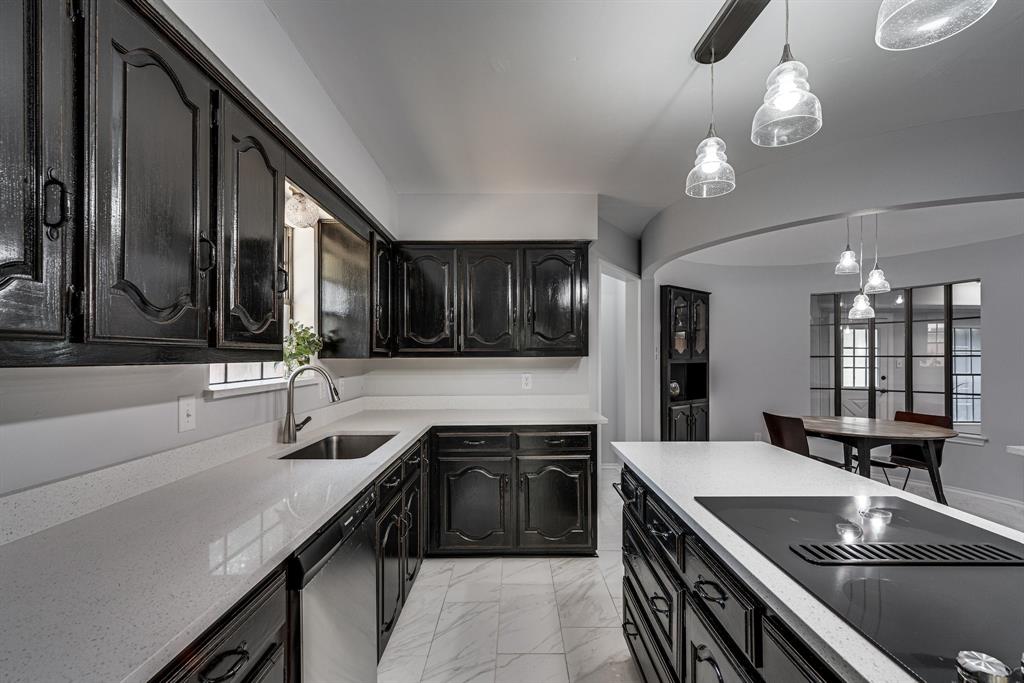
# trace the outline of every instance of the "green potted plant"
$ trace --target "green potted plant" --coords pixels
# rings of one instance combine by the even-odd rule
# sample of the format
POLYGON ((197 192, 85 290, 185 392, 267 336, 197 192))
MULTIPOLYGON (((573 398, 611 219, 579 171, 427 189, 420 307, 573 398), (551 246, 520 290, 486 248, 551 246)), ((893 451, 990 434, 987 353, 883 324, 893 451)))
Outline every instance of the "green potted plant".
POLYGON ((283 360, 289 373, 299 367, 310 363, 312 359, 323 347, 323 343, 321 339, 311 327, 292 320, 289 324, 289 333, 283 343, 283 360))

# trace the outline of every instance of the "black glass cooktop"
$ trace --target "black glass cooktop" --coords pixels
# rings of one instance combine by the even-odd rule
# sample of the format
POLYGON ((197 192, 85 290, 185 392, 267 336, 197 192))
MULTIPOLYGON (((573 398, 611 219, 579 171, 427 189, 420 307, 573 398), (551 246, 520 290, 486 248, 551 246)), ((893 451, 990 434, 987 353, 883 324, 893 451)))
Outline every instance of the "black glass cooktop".
MULTIPOLYGON (((697 497, 697 501, 915 676, 924 681, 947 683, 955 678, 955 659, 960 650, 977 650, 994 656, 1014 669, 1024 650, 1024 566, 1013 564, 1012 557, 1024 557, 1023 545, 897 497, 697 497), (863 529, 863 536, 849 545, 872 544, 892 544, 892 551, 903 554, 902 544, 916 544, 954 560, 958 552, 976 550, 983 558, 1002 557, 1004 562, 960 564, 950 563, 820 564, 809 560, 819 558, 813 544, 842 544, 835 525, 852 521, 863 529), (881 508, 893 513, 889 524, 866 522, 857 512, 868 507, 881 508)), ((926 551, 907 549, 907 558, 926 551)))

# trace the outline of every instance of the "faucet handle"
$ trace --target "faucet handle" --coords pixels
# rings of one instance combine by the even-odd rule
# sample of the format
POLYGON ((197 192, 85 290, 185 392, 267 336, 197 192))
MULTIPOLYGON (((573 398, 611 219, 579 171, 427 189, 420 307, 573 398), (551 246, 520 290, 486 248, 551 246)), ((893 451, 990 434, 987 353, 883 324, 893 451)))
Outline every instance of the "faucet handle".
POLYGON ((305 418, 296 425, 295 430, 297 432, 301 430, 307 424, 312 420, 312 416, 308 416, 305 418))

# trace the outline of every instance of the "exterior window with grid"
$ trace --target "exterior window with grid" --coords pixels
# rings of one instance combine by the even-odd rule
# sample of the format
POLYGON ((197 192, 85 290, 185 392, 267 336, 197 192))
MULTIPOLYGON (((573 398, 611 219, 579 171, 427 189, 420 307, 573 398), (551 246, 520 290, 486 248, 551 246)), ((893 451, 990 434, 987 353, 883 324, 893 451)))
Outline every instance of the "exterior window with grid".
POLYGON ((209 365, 209 385, 217 385, 282 378, 285 373, 285 367, 282 361, 269 362, 217 363, 209 365))
POLYGON ((953 333, 953 397, 954 423, 979 423, 981 410, 981 328, 971 327, 955 327, 953 333))

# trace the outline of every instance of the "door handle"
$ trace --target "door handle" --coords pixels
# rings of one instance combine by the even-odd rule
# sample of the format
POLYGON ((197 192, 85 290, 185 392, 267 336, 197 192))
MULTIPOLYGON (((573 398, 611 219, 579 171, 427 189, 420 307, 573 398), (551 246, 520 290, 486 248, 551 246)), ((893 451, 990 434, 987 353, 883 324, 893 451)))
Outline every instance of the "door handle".
POLYGON ((486 444, 486 440, 464 440, 462 445, 469 446, 478 446, 486 444))
POLYGON ((713 669, 718 683, 724 683, 724 678, 720 668, 707 645, 701 644, 696 647, 695 659, 698 663, 707 662, 713 669))
POLYGON ((698 579, 694 584, 694 589, 698 596, 706 601, 715 603, 724 608, 728 596, 722 588, 717 582, 706 580, 703 576, 699 574, 698 579), (713 588, 719 595, 710 595, 705 589, 705 586, 713 588))
POLYGON ((250 658, 250 654, 247 649, 247 643, 243 640, 237 648, 219 653, 197 677, 200 683, 222 683, 234 678, 250 658), (225 673, 219 676, 208 676, 207 674, 223 661, 232 656, 238 658, 225 673))
POLYGON ((636 497, 631 498, 627 498, 622 489, 621 484, 617 482, 613 482, 611 485, 618 494, 622 500, 624 504, 628 505, 632 505, 637 501, 636 497))
POLYGON ((670 538, 672 534, 667 531, 662 531, 658 529, 652 524, 647 524, 646 529, 649 533, 658 538, 666 539, 670 538))
POLYGON ((277 272, 282 276, 283 284, 280 289, 277 290, 277 293, 282 294, 288 291, 289 287, 289 272, 282 266, 277 267, 277 272))
POLYGON ((43 200, 42 223, 47 229, 47 237, 51 240, 57 240, 59 236, 59 228, 66 223, 69 212, 69 194, 65 184, 56 177, 54 169, 50 167, 47 171, 47 178, 43 185, 43 200), (58 189, 57 198, 59 212, 56 220, 49 220, 51 189, 58 189))
POLYGON ((210 239, 206 233, 200 233, 199 240, 201 246, 205 245, 208 250, 207 252, 206 265, 198 268, 203 275, 215 267, 217 260, 216 244, 210 239))
POLYGON ((400 472, 390 479, 382 483, 382 487, 389 488, 393 488, 400 483, 402 478, 400 472))
POLYGON ((624 621, 622 625, 622 629, 625 635, 630 638, 634 638, 639 636, 639 632, 635 624, 631 621, 624 621), (633 627, 631 632, 629 627, 633 627))
POLYGON ((664 597, 660 595, 654 595, 652 596, 648 596, 648 602, 651 608, 656 612, 668 616, 671 612, 671 606, 668 600, 664 597), (665 603, 665 607, 659 608, 656 604, 659 600, 665 603))

